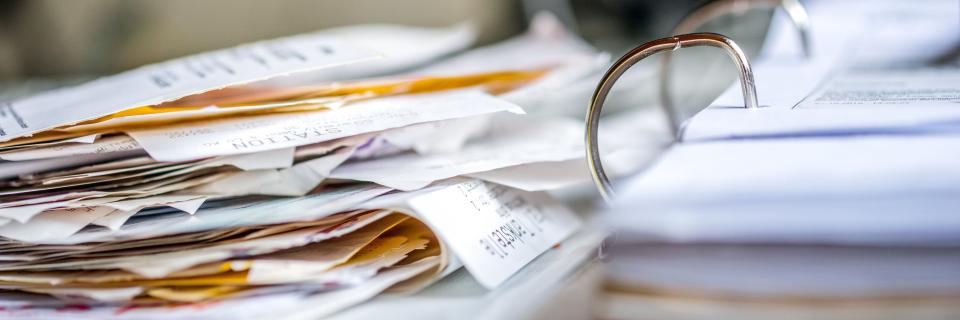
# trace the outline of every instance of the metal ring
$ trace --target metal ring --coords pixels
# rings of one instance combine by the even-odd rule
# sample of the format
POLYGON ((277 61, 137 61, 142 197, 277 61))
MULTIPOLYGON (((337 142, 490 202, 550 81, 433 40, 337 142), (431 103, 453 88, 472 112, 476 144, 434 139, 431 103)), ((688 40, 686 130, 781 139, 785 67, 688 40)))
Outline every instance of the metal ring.
POLYGON ((594 181, 602 196, 608 203, 612 201, 614 194, 611 184, 602 166, 599 153, 598 138, 598 126, 603 104, 609 92, 619 77, 631 67, 642 59, 662 51, 671 51, 679 45, 680 48, 702 46, 709 46, 723 48, 734 61, 740 73, 740 79, 745 106, 752 109, 758 106, 753 74, 746 56, 734 41, 722 35, 711 33, 694 33, 674 36, 651 41, 643 44, 631 50, 615 62, 605 73, 591 99, 586 119, 585 143, 587 147, 587 162, 594 181))
MULTIPOLYGON (((808 59, 812 54, 809 35, 810 25, 809 16, 804 6, 797 0, 719 0, 707 4, 695 10, 689 14, 674 28, 671 35, 691 33, 704 24, 726 14, 733 12, 741 12, 746 8, 770 8, 777 7, 782 8, 791 20, 799 36, 804 56, 808 59)), ((679 135, 681 121, 670 94, 670 74, 668 69, 671 55, 665 54, 660 65, 660 94, 661 104, 667 117, 671 132, 675 136, 679 135)))

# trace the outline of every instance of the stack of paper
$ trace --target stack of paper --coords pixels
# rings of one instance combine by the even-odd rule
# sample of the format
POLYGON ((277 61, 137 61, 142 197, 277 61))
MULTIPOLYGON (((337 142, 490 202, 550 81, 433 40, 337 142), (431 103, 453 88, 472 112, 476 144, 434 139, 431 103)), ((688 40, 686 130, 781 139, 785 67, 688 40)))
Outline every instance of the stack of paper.
POLYGON ((611 249, 607 317, 622 318, 638 313, 653 318, 673 317, 708 318, 721 314, 723 318, 776 317, 783 318, 956 318, 960 312, 954 303, 960 291, 960 174, 960 139, 957 135, 960 70, 955 48, 960 44, 960 9, 954 1, 929 1, 918 7, 893 1, 854 1, 833 3, 819 2, 811 6, 815 54, 809 61, 779 45, 792 42, 790 29, 773 29, 766 54, 755 67, 761 109, 745 110, 737 86, 687 123, 682 142, 673 146, 644 173, 623 183, 617 205, 603 218, 619 232, 611 249), (665 305, 658 313, 645 314, 638 310, 665 305))
MULTIPOLYGON (((91 318, 164 318, 172 316, 261 318, 266 315, 322 316, 347 307, 384 291, 411 292, 464 265, 480 283, 492 289, 579 228, 578 217, 541 190, 587 181, 582 166, 582 125, 579 120, 549 114, 524 115, 522 106, 598 70, 607 59, 542 17, 530 32, 515 39, 433 62, 466 46, 472 34, 463 28, 423 29, 383 26, 340 29, 268 41, 177 59, 0 105, 0 278, 0 311, 4 318, 51 318, 66 310, 91 318), (284 79, 276 76, 313 71, 284 79)), ((663 142, 636 138, 636 126, 624 124, 607 129, 604 140, 609 155, 626 159, 647 156, 663 142)))

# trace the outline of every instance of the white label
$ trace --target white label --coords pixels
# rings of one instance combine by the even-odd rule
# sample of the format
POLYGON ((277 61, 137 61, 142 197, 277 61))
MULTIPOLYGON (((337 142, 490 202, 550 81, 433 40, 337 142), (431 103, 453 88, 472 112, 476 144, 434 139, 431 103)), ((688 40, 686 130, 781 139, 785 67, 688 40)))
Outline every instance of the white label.
POLYGON ((495 288, 535 258, 576 231, 580 224, 579 218, 561 203, 542 192, 526 192, 478 180, 473 180, 410 199, 409 204, 451 248, 455 254, 476 279, 487 288, 495 288))
POLYGON ((318 33, 290 37, 249 44, 233 48, 204 53, 146 66, 72 87, 52 91, 10 103, 0 102, 0 142, 59 126, 80 122, 135 107, 157 104, 182 97, 228 86, 246 83, 292 73, 319 69, 378 57, 377 53, 352 46, 328 36, 318 33))

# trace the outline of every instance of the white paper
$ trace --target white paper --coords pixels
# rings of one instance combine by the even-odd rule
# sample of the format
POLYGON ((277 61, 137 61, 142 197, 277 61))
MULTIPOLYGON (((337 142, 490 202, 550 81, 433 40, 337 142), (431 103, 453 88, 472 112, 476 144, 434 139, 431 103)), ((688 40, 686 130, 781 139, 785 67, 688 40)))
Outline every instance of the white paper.
MULTIPOLYGON (((621 113, 602 118, 599 134, 599 148, 604 169, 609 177, 614 178, 630 174, 647 165, 667 147, 672 141, 664 116, 657 110, 641 110, 621 113)), ((592 178, 584 156, 585 151, 581 150, 581 155, 575 159, 529 163, 487 171, 465 174, 467 176, 528 191, 552 190, 592 182, 592 178)), ((548 144, 560 145, 555 138, 548 144)), ((582 141, 582 135, 575 138, 582 141)), ((582 124, 578 130, 582 134, 582 124)), ((542 123, 538 120, 534 120, 535 123, 542 123)))
POLYGON ((476 27, 466 24, 461 24, 438 28, 429 28, 398 25, 374 24, 370 25, 350 26, 324 30, 323 32, 348 42, 357 44, 383 54, 383 58, 359 64, 333 67, 317 72, 302 73, 288 77, 269 79, 269 84, 274 85, 312 83, 366 78, 385 75, 402 71, 422 65, 464 49, 473 44, 477 35, 476 27))
POLYGON ((137 150, 141 149, 139 145, 136 141, 129 137, 124 135, 97 139, 96 141, 59 144, 43 147, 30 148, 4 152, 0 153, 0 159, 11 161, 18 161, 44 159, 63 157, 69 157, 78 155, 99 154, 137 150))
POLYGON ((77 137, 50 141, 44 142, 39 142, 24 144, 14 144, 0 147, 0 150, 5 150, 23 148, 41 147, 52 146, 62 144, 85 143, 92 143, 99 138, 102 134, 96 133, 77 137))
POLYGON ((267 169, 288 168, 292 166, 294 160, 295 148, 290 147, 286 148, 281 148, 264 151, 239 154, 212 159, 208 162, 204 162, 200 167, 208 168, 227 165, 235 167, 242 170, 260 170, 267 169))
POLYGON ((558 201, 543 193, 530 193, 476 180, 472 180, 417 196, 409 200, 409 206, 438 234, 476 279, 487 288, 495 288, 532 260, 576 231, 581 226, 577 216, 558 201))
POLYGON ((116 210, 106 215, 95 220, 89 223, 92 224, 102 226, 114 231, 118 230, 122 227, 124 223, 141 210, 141 208, 135 208, 130 210, 116 210))
POLYGON ((92 299, 96 301, 109 301, 116 302, 129 301, 144 291, 139 287, 128 287, 126 288, 76 288, 34 288, 26 290, 32 292, 43 293, 58 296, 64 299, 75 299, 79 298, 92 299))
POLYGON ((68 201, 45 203, 41 203, 29 205, 4 208, 0 212, 0 217, 10 219, 24 224, 37 215, 46 210, 63 206, 69 203, 76 202, 75 201, 68 201))
POLYGON ((199 54, 143 67, 73 87, 60 89, 12 102, 0 104, 0 142, 59 126, 80 122, 135 107, 157 104, 182 97, 228 86, 251 82, 281 75, 318 69, 376 58, 378 54, 372 51, 359 48, 321 33, 300 35, 244 45, 233 48, 199 54))
POLYGON ((331 140, 338 138, 425 122, 473 116, 501 111, 522 112, 518 106, 475 90, 458 90, 434 93, 391 97, 357 102, 336 110, 287 114, 268 115, 250 118, 226 119, 194 124, 188 124, 170 128, 145 129, 127 132, 137 140, 152 157, 160 161, 172 161, 251 152, 298 146, 331 140))
POLYGON ((756 137, 906 133, 954 131, 960 130, 960 108, 956 108, 956 81, 958 68, 949 64, 937 67, 935 61, 949 54, 960 38, 960 9, 954 1, 928 1, 921 6, 895 1, 820 1, 811 7, 812 33, 814 56, 804 60, 797 53, 795 33, 784 19, 775 19, 764 55, 753 64, 760 109, 746 111, 738 84, 734 84, 709 107, 691 119, 682 135, 685 141, 756 137), (818 108, 816 101, 834 100, 847 95, 844 107, 822 105, 818 108), (834 99, 820 99, 828 92, 834 95, 834 99), (852 108, 854 99, 861 102, 852 108))
POLYGON ((950 66, 937 68, 914 66, 907 70, 891 65, 852 68, 869 68, 869 71, 855 70, 832 71, 830 63, 796 63, 776 62, 757 65, 755 72, 760 103, 763 107, 756 110, 745 109, 737 87, 730 89, 709 107, 691 119, 683 133, 683 141, 709 140, 731 138, 800 136, 807 135, 830 135, 875 133, 930 133, 960 130, 960 113, 957 81, 960 69, 950 66))
MULTIPOLYGON (((610 263, 605 265, 608 281, 653 290, 659 289, 682 292, 708 292, 750 301, 791 297, 813 297, 838 301, 881 299, 888 297, 946 296, 956 293, 960 285, 960 264, 956 258, 960 252, 955 248, 913 248, 848 246, 788 245, 739 246, 730 244, 698 245, 645 244, 627 247, 614 247, 608 252, 610 263)), ((884 308, 863 308, 876 311, 878 316, 862 318, 884 318, 878 314, 891 312, 884 308)), ((922 310, 930 310, 931 305, 922 305, 922 310)), ((797 318, 820 318, 812 315, 797 318)))
POLYGON ((353 153, 355 147, 348 147, 337 151, 331 154, 299 163, 287 169, 271 170, 258 170, 239 172, 223 179, 206 184, 190 190, 191 192, 222 195, 226 196, 233 195, 249 195, 253 194, 287 196, 302 196, 318 186, 325 178, 329 176, 331 171, 349 158, 353 153))
MULTIPOLYGON (((123 211, 131 211, 153 206, 168 205, 172 207, 177 207, 172 204, 188 201, 199 200, 208 198, 210 196, 200 195, 174 194, 149 197, 106 202, 96 205, 108 207, 123 211)), ((195 209, 193 210, 182 210, 192 214, 196 211, 195 209)), ((190 208, 189 204, 186 208, 190 208)), ((81 202, 82 206, 85 203, 81 202)))
POLYGON ((164 195, 152 197, 117 201, 105 203, 99 207, 115 208, 116 210, 89 223, 100 226, 104 226, 113 231, 119 230, 131 217, 147 207, 166 206, 191 214, 196 213, 208 198, 207 196, 183 195, 164 195))
POLYGON ((25 242, 33 242, 54 240, 66 238, 75 233, 90 223, 116 210, 108 207, 89 207, 87 208, 72 208, 48 211, 40 214, 32 218, 29 222, 23 223, 11 223, 0 227, 0 236, 1 236, 25 242))
POLYGON ((875 67, 855 67, 833 77, 794 107, 803 109, 818 108, 834 109, 839 108, 857 108, 898 107, 913 110, 918 108, 939 106, 956 108, 960 103, 960 65, 927 66, 917 65, 888 65, 875 67))
POLYGON ((465 52, 461 54, 414 71, 414 75, 452 75, 489 72, 507 70, 522 70, 540 67, 548 67, 583 58, 591 58, 596 54, 596 50, 569 31, 565 29, 563 25, 556 17, 546 13, 536 15, 531 23, 531 27, 525 34, 497 43, 465 52))
MULTIPOLYGON (((609 60, 609 54, 599 52, 572 32, 564 27, 563 23, 550 13, 540 12, 534 16, 527 31, 522 34, 504 41, 470 50, 412 72, 415 76, 438 75, 453 75, 511 70, 526 70, 538 68, 553 68, 546 75, 524 86, 499 96, 524 107, 527 112, 556 115, 562 114, 580 117, 599 79, 599 74, 604 71, 609 60), (582 79, 591 74, 596 74, 596 79, 582 79), (576 80, 585 80, 572 85, 576 80)), ((611 97, 616 98, 626 95, 617 94, 611 97)), ((636 75, 633 71, 626 76, 636 75)), ((631 87, 631 92, 638 90, 631 87)))
POLYGON ((137 153, 131 153, 122 152, 118 153, 98 154, 47 159, 33 161, 11 162, 0 162, 0 179, 13 178, 22 175, 48 171, 85 165, 134 155, 137 153))
POLYGON ((424 154, 437 153, 447 153, 459 151, 470 139, 479 137, 488 130, 491 116, 487 115, 425 123, 384 131, 379 137, 399 150, 413 150, 418 153, 424 154))
POLYGON ((377 159, 347 163, 335 169, 330 178, 368 181, 402 190, 414 190, 419 189, 435 181, 457 176, 534 162, 561 161, 583 157, 581 124, 576 120, 559 118, 540 118, 524 116, 495 120, 496 126, 490 129, 491 135, 480 140, 469 143, 458 152, 421 155, 411 153, 377 159))
MULTIPOLYGON (((575 159, 563 161, 530 163, 488 171, 469 174, 465 176, 528 191, 541 191, 554 190, 593 182, 590 172, 585 159, 575 159)), ((604 169, 609 178, 618 178, 637 171, 641 167, 650 162, 660 153, 662 147, 656 146, 648 149, 620 149, 602 155, 604 169)))
MULTIPOLYGON (((368 181, 402 190, 416 190, 438 180, 464 175, 486 178, 525 190, 541 190, 565 186, 589 179, 586 165, 560 164, 564 162, 584 159, 583 134, 583 125, 581 121, 566 118, 526 115, 496 114, 490 122, 486 136, 469 141, 458 151, 447 153, 414 154, 410 153, 361 161, 348 162, 333 171, 331 178, 368 181), (545 167, 521 172, 522 169, 505 169, 500 173, 490 171, 510 167, 534 168, 540 165, 545 167), (575 171, 555 174, 556 170, 567 169, 575 171)), ((647 162, 670 142, 663 117, 656 110, 625 113, 604 119, 600 137, 601 152, 611 174, 616 175, 630 172, 647 162)))
POLYGON ((357 203, 364 202, 390 191, 390 189, 372 185, 362 185, 329 190, 303 197, 274 199, 251 204, 219 208, 201 209, 191 216, 175 215, 160 217, 142 223, 125 225, 119 230, 99 230, 78 233, 64 240, 50 243, 51 244, 75 244, 79 243, 117 241, 155 237, 167 235, 214 230, 233 227, 274 224, 317 219, 353 208, 357 203))
POLYGON ((610 225, 639 237, 660 238, 678 241, 791 242, 836 244, 955 245, 960 243, 960 183, 960 136, 868 136, 851 137, 739 140, 717 142, 678 144, 642 174, 625 181, 618 194, 619 202, 605 218, 610 225))

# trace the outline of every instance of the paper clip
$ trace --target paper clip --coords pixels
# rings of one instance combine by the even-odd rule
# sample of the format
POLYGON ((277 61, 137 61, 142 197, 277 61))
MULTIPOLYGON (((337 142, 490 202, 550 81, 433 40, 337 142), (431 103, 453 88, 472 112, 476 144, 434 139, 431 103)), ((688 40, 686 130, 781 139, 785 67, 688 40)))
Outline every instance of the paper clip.
MULTIPOLYGON (((671 35, 694 33, 697 28, 723 15, 731 13, 741 13, 750 9, 773 8, 779 8, 783 9, 792 22, 798 34, 804 57, 809 58, 812 53, 809 34, 810 20, 806 9, 799 0, 717 0, 709 3, 689 13, 672 31, 671 35)), ((681 121, 671 98, 669 65, 671 55, 664 54, 660 66, 660 99, 663 110, 666 115, 671 132, 676 138, 679 134, 681 121)))
POLYGON ((758 105, 753 73, 746 56, 734 41, 722 35, 713 33, 692 33, 654 40, 643 44, 629 51, 612 65, 602 77, 598 86, 591 99, 586 119, 586 126, 585 141, 587 148, 587 162, 593 179, 602 196, 609 204, 613 200, 614 193, 611 184, 602 166, 599 153, 598 138, 598 126, 603 104, 610 90, 622 74, 639 61, 656 53, 666 51, 671 51, 686 47, 707 46, 723 48, 734 61, 740 73, 740 82, 746 108, 756 109, 758 105))

